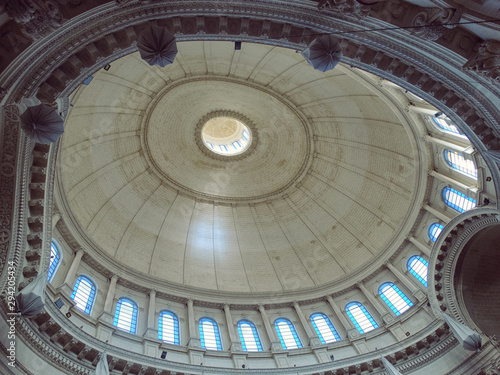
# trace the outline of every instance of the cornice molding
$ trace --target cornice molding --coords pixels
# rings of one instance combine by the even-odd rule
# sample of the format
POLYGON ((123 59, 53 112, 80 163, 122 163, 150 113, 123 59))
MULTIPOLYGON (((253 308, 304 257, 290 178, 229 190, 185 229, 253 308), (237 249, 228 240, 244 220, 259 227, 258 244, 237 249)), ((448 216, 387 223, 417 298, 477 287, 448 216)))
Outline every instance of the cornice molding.
POLYGON ((500 224, 500 211, 495 209, 487 208, 478 208, 468 211, 456 217, 447 224, 434 244, 430 259, 429 258, 428 279, 429 300, 434 314, 438 319, 441 315, 441 312, 445 312, 462 323, 472 327, 476 327, 475 323, 471 320, 466 311, 463 311, 459 304, 455 290, 455 282, 454 278, 458 259, 465 246, 474 235, 487 227, 500 224))
MULTIPOLYGON (((115 363, 120 361, 143 369, 153 368, 160 372, 164 370, 192 374, 200 374, 201 370, 206 374, 241 374, 245 373, 262 374, 262 369, 236 369, 185 364, 147 356, 108 344, 81 330, 58 310, 53 303, 48 303, 45 308, 47 312, 40 315, 48 314, 53 320, 52 325, 59 326, 61 331, 54 334, 59 337, 66 336, 64 343, 52 339, 45 333, 46 329, 39 329, 36 317, 31 320, 18 318, 18 335, 22 337, 24 343, 31 347, 49 362, 62 371, 67 371, 80 375, 91 375, 96 362, 98 355, 92 360, 81 359, 79 355, 73 353, 69 350, 63 350, 63 346, 69 345, 83 347, 86 353, 92 352, 96 354, 105 350, 115 363)), ((459 342, 445 329, 442 321, 437 320, 418 333, 403 341, 380 350, 340 360, 330 363, 296 367, 293 368, 305 374, 313 374, 330 375, 330 371, 355 366, 359 367, 364 363, 378 363, 381 356, 396 358, 396 366, 401 369, 417 369, 437 359, 455 347, 459 342), (409 349, 416 355, 402 356, 397 353, 406 353, 402 346, 410 348, 417 347, 421 349, 409 349)), ((267 369, 274 374, 289 374, 290 369, 286 368, 267 369)), ((372 374, 384 374, 384 370, 376 366, 372 374)), ((2 319, 6 318, 5 313, 1 311, 2 319)))

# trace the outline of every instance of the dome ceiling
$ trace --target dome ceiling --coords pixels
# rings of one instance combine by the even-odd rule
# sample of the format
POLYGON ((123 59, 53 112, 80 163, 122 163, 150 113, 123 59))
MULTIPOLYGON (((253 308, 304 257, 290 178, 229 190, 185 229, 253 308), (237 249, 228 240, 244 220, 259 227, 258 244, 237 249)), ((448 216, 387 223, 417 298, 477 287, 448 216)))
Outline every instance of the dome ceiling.
POLYGON ((248 43, 238 52, 230 42, 178 42, 179 53, 174 63, 164 68, 151 67, 135 53, 113 62, 109 71, 98 71, 89 86, 82 86, 72 95, 72 104, 60 146, 58 168, 59 192, 67 218, 91 246, 88 250, 122 269, 126 268, 169 284, 231 292, 277 292, 303 290, 334 283, 363 268, 378 266, 400 244, 408 217, 413 210, 419 165, 414 152, 416 142, 402 114, 370 84, 342 63, 328 73, 317 72, 294 50, 248 43), (244 123, 252 132, 252 143, 249 149, 234 157, 214 155, 202 144, 201 128, 206 121, 217 115, 231 117, 244 123))

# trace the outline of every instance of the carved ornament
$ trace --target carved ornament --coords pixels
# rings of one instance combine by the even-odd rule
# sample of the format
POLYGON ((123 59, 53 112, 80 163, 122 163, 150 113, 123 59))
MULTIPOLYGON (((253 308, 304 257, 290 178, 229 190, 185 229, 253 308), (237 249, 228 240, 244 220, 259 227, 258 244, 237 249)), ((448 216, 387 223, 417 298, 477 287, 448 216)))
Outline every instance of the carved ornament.
POLYGON ((462 16, 462 12, 456 9, 427 8, 423 8, 423 10, 417 13, 410 24, 417 28, 412 29, 412 33, 417 36, 427 40, 434 41, 438 39, 450 29, 454 28, 460 20, 462 16))
POLYGON ((477 51, 475 55, 469 59, 463 67, 466 70, 474 71, 497 82, 500 80, 500 41, 492 40, 488 40, 481 43, 478 43, 473 50, 477 51))

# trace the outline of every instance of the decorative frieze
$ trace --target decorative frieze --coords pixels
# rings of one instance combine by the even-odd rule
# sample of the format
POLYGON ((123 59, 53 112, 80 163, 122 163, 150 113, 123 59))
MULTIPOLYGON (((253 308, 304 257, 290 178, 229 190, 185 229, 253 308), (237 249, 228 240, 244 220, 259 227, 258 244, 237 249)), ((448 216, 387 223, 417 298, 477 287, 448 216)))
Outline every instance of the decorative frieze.
POLYGON ((442 311, 446 311, 450 315, 463 323, 465 315, 461 310, 457 302, 457 298, 455 294, 454 285, 455 269, 458 257, 466 244, 475 234, 486 227, 499 224, 499 218, 498 211, 491 209, 480 208, 461 215, 452 220, 443 231, 434 245, 434 249, 429 264, 428 285, 429 293, 429 298, 435 315, 440 316, 442 311))
POLYGON ((475 48, 476 54, 472 57, 464 64, 463 69, 476 72, 497 82, 500 80, 500 41, 494 40, 488 40, 483 42, 476 44, 475 48))
POLYGON ((59 5, 57 1, 49 0, 32 0, 28 1, 10 0, 6 0, 5 9, 9 15, 14 21, 22 26, 22 30, 25 35, 34 40, 36 40, 46 36, 61 26, 63 19, 61 12, 59 10, 59 5))
POLYGON ((13 227, 13 216, 15 208, 15 198, 16 174, 18 159, 18 144, 20 136, 19 131, 20 127, 18 110, 16 106, 5 106, 0 113, 3 117, 0 123, 1 128, 0 139, 0 189, 1 193, 0 198, 0 270, 3 270, 11 244, 11 240, 13 227))
POLYGON ((412 31, 413 34, 424 39, 434 41, 443 36, 445 32, 452 28, 456 27, 456 23, 460 21, 462 14, 462 12, 456 9, 448 8, 444 9, 440 8, 422 8, 422 10, 416 14, 412 21, 411 25, 416 27, 412 31))
POLYGON ((344 13, 351 14, 351 13, 357 17, 367 17, 370 12, 370 7, 368 6, 364 2, 355 0, 320 0, 318 3, 318 9, 321 10, 328 9, 340 13, 344 13))

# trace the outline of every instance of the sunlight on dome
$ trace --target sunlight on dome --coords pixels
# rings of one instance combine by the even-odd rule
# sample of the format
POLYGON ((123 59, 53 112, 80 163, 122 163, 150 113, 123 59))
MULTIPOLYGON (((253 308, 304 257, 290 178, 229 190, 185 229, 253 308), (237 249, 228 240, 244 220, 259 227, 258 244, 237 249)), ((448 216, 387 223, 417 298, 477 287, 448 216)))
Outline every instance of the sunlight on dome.
POLYGON ((240 154, 247 150, 251 143, 251 133, 247 126, 240 121, 230 117, 214 117, 205 123, 202 129, 202 136, 205 146, 214 153, 230 156, 240 154))

